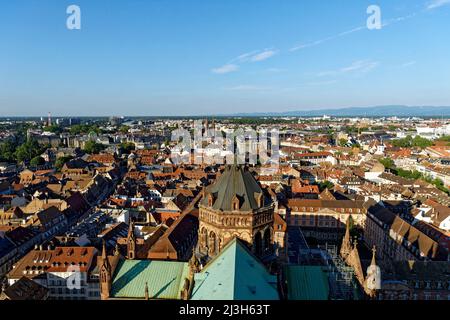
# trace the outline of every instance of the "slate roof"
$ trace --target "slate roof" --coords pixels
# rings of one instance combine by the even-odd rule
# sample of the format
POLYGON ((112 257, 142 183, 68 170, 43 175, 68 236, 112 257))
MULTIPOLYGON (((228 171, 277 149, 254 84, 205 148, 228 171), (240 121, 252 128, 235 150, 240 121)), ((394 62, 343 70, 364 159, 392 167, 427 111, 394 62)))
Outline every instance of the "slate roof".
MULTIPOLYGON (((264 195, 263 191, 253 176, 251 172, 245 169, 241 166, 231 165, 233 166, 228 166, 214 184, 206 189, 207 194, 212 194, 214 197, 213 210, 232 211, 232 201, 235 195, 238 197, 241 211, 249 211, 259 209, 256 199, 256 195, 262 194, 264 198, 264 204, 267 204, 268 200, 264 195)), ((208 206, 208 197, 204 197, 201 202, 204 206, 208 206)))
POLYGON ((50 207, 36 214, 41 224, 45 226, 52 223, 54 219, 58 218, 62 213, 61 212, 59 209, 53 206, 50 207))
POLYGON ((18 227, 6 233, 7 238, 16 245, 19 246, 36 237, 39 235, 39 231, 28 228, 25 228, 21 226, 18 227))
MULTIPOLYGON (((16 282, 5 290, 1 295, 7 299, 5 300, 46 300, 48 295, 49 290, 45 287, 32 280, 31 280, 26 277, 22 277, 16 282)), ((0 300, 2 300, 1 296, 0 300)))
POLYGON ((435 281, 441 281, 446 282, 450 281, 450 264, 446 261, 417 261, 406 260, 402 261, 393 261, 391 265, 391 270, 383 275, 383 279, 410 280, 435 281))
POLYGON ((10 252, 15 249, 15 245, 8 239, 4 238, 0 238, 0 257, 2 257, 6 255, 10 252))

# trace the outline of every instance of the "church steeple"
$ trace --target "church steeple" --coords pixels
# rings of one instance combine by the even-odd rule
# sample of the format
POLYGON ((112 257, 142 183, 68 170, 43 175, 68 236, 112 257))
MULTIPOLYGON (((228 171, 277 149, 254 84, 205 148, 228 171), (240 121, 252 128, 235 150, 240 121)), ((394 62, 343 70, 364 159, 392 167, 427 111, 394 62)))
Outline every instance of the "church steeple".
POLYGON ((134 223, 131 221, 130 221, 127 239, 127 258, 130 259, 135 259, 136 257, 136 239, 134 233, 134 223))
POLYGON ((120 255, 120 251, 118 243, 116 243, 114 254, 115 256, 119 256, 120 255))
POLYGON ((376 248, 377 247, 373 246, 372 251, 372 255, 371 266, 376 266, 376 248))
POLYGON ((365 279, 364 280, 364 275, 362 267, 358 249, 358 243, 356 239, 355 239, 353 247, 346 260, 346 263, 353 267, 355 274, 355 275, 358 280, 360 284, 363 284, 365 279))
POLYGON ((375 245, 372 250, 372 258, 371 265, 368 267, 366 280, 364 285, 364 289, 367 295, 371 298, 375 298, 377 294, 377 290, 381 289, 381 272, 379 266, 377 266, 376 261, 376 250, 375 245))
POLYGON ((100 283, 101 299, 106 301, 109 297, 111 286, 111 266, 109 262, 106 249, 106 245, 105 241, 103 241, 102 250, 101 262, 100 271, 100 283))

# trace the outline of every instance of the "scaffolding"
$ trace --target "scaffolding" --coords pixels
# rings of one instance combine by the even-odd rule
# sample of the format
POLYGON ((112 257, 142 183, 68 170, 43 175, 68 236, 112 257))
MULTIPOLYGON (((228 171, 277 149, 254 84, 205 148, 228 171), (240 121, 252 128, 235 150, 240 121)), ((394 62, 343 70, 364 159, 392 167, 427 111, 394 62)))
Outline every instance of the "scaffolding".
POLYGON ((330 298, 334 300, 355 300, 359 299, 358 290, 358 286, 355 279, 353 268, 349 266, 343 261, 338 252, 336 245, 329 245, 328 243, 323 246, 318 246, 327 269, 330 292, 330 298))
POLYGON ((291 245, 295 245, 290 250, 293 258, 291 263, 302 265, 320 265, 324 266, 328 279, 330 295, 330 299, 335 300, 356 300, 360 299, 359 288, 358 284, 356 280, 353 268, 347 265, 340 256, 337 245, 327 244, 311 248, 308 244, 302 232, 301 228, 289 228, 289 234, 291 238, 295 239, 291 245))

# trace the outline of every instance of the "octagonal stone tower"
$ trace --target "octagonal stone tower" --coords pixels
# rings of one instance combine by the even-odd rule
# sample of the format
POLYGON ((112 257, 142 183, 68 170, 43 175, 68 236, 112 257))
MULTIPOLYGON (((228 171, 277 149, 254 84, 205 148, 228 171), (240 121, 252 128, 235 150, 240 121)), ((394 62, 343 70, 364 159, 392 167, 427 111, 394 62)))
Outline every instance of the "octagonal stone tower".
POLYGON ((263 258, 273 253, 273 234, 274 206, 270 198, 266 196, 258 183, 245 166, 229 165, 215 183, 203 190, 203 197, 199 206, 199 228, 198 251, 201 255, 212 258, 217 255, 228 242, 237 237, 247 242, 257 256, 263 258))

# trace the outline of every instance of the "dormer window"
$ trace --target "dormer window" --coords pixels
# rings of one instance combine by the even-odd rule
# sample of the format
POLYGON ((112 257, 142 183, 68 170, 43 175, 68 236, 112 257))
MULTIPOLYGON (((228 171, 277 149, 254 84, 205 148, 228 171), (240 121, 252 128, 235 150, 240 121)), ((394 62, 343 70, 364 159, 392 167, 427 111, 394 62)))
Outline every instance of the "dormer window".
POLYGON ((208 206, 210 207, 213 206, 213 202, 214 202, 213 196, 212 194, 208 194, 207 198, 208 202, 208 206))
POLYGON ((232 200, 232 210, 235 211, 239 210, 239 200, 237 196, 235 195, 232 200))
POLYGON ((263 205, 263 195, 262 193, 258 193, 256 194, 255 195, 255 199, 258 207, 263 207, 264 203, 263 205))

